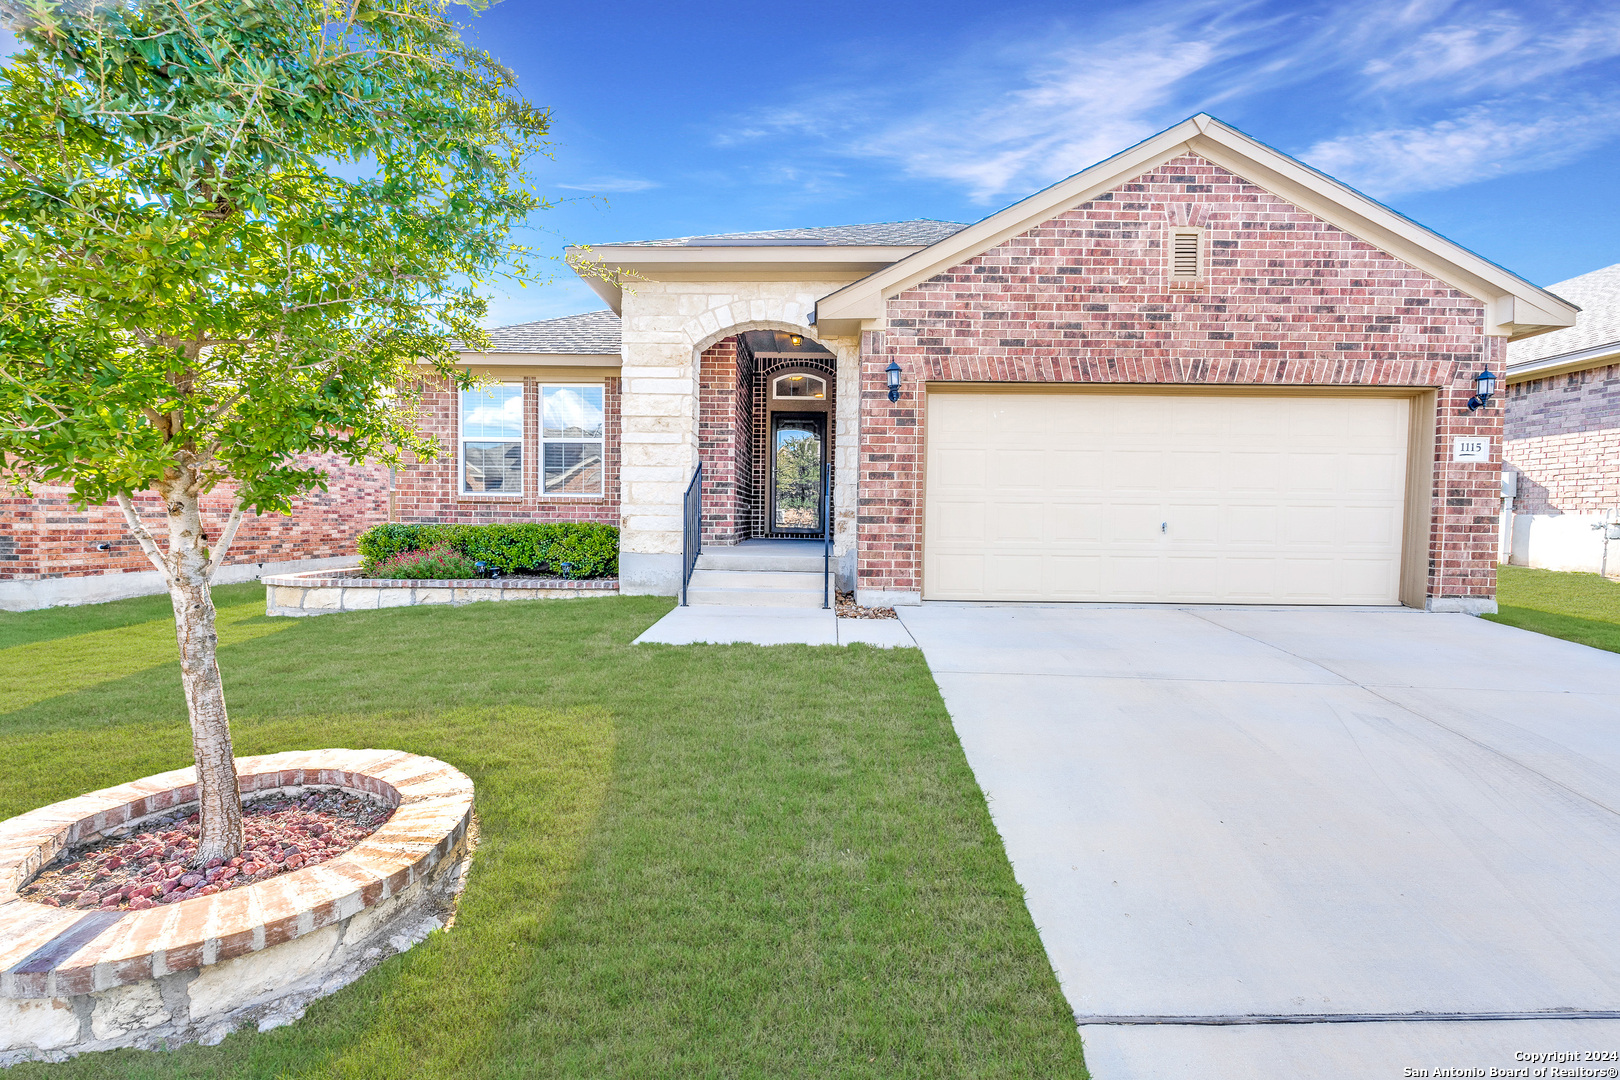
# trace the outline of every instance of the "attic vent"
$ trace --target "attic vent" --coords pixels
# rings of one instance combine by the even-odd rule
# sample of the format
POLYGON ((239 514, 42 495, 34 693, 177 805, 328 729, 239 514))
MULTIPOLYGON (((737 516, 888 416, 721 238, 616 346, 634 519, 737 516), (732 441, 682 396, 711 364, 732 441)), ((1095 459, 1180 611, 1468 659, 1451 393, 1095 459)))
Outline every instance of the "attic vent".
POLYGON ((1203 236, 1200 231, 1195 230, 1173 231, 1171 239, 1171 279, 1176 280, 1193 280, 1201 277, 1202 261, 1201 241, 1203 236))

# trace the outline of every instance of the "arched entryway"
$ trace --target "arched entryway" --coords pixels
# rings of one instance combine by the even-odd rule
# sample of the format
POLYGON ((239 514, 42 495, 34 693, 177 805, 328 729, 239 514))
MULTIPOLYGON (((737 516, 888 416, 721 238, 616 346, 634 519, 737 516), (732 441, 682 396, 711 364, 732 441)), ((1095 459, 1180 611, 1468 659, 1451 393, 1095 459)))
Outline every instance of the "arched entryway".
POLYGON ((701 353, 699 367, 699 452, 706 471, 701 509, 704 545, 728 545, 751 539, 821 536, 823 527, 823 488, 835 447, 836 357, 814 340, 789 330, 748 330, 715 342, 701 353))

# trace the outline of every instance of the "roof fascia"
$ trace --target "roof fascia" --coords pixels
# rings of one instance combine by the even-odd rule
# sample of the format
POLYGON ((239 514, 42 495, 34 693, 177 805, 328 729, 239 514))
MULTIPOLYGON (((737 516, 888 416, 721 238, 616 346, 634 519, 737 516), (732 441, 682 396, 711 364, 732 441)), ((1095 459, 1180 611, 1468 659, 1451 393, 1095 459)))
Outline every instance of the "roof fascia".
POLYGON ((815 317, 819 320, 879 320, 885 300, 1120 184, 1184 152, 1193 151, 1486 304, 1488 333, 1517 339, 1573 325, 1577 308, 1334 180, 1202 113, 862 280, 829 294, 818 303, 815 317))
POLYGON ((618 367, 621 363, 621 353, 615 352, 565 353, 530 352, 497 349, 486 352, 464 349, 458 351, 462 358, 461 363, 468 364, 498 365, 509 364, 532 366, 607 366, 618 367))
POLYGON ((1611 342, 1599 346, 1510 365, 1506 369, 1505 378, 1510 384, 1620 362, 1620 342, 1611 342))

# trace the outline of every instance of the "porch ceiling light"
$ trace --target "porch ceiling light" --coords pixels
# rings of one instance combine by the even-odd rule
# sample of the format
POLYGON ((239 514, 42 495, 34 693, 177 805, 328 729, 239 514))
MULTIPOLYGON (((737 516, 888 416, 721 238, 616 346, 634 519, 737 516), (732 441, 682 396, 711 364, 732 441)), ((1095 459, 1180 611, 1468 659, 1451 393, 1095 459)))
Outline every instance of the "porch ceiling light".
POLYGON ((1487 368, 1474 377, 1476 388, 1476 395, 1470 398, 1467 404, 1471 412, 1488 405, 1495 392, 1497 384, 1497 376, 1487 368))
POLYGON ((891 402, 897 402, 900 394, 901 378, 901 369, 897 362, 892 361, 886 369, 888 393, 888 397, 891 402))

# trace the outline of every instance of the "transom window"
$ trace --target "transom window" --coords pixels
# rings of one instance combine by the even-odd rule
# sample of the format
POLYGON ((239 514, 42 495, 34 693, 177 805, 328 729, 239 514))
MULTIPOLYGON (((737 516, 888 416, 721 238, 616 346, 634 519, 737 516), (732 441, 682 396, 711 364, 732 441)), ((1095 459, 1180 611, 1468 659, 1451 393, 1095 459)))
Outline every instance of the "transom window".
POLYGON ((541 449, 543 472, 543 490, 546 495, 599 495, 603 493, 605 476, 603 387, 599 385, 548 385, 541 388, 542 398, 541 449))
POLYGON ((779 399, 826 399, 826 388, 824 380, 816 376, 802 373, 793 373, 778 377, 773 383, 773 397, 779 399))
POLYGON ((493 493, 521 495, 522 491, 523 389, 520 383, 504 383, 461 391, 460 458, 463 493, 478 494, 493 493))

